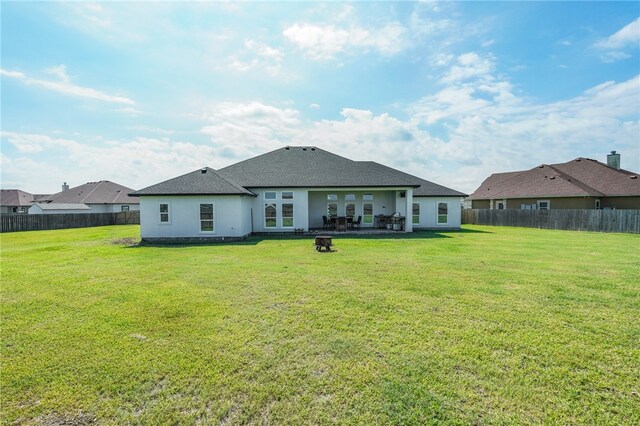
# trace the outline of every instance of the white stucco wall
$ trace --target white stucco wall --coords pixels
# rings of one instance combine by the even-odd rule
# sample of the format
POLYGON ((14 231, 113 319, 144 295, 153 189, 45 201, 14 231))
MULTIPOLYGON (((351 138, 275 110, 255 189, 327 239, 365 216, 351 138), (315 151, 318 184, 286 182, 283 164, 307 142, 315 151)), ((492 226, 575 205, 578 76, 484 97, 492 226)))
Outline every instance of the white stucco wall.
POLYGON ((142 238, 170 238, 174 237, 191 238, 243 237, 249 234, 251 226, 249 218, 250 210, 246 208, 248 204, 247 197, 237 196, 141 196, 140 201, 140 229, 142 238), (213 232, 204 232, 200 230, 200 203, 213 203, 215 228, 213 232), (169 203, 169 222, 165 223, 160 222, 160 204, 169 203))
POLYGON ((251 199, 251 203, 253 222, 253 232, 293 232, 297 229, 309 230, 309 211, 308 192, 306 189, 276 188, 263 189, 249 188, 254 193, 258 196, 251 199), (277 214, 277 226, 269 228, 265 227, 265 204, 270 203, 276 204, 277 214), (294 214, 293 227, 284 227, 282 223, 282 204, 293 204, 294 214), (265 192, 276 192, 276 200, 266 200, 264 196, 265 192), (282 199, 282 192, 293 192, 293 199, 282 199))
MULTIPOLYGON (((413 203, 420 203, 420 224, 413 224, 413 229, 430 228, 430 229, 445 228, 459 228, 461 224, 461 197, 413 197, 413 203), (446 224, 437 224, 437 217, 438 215, 437 208, 439 202, 444 202, 448 203, 448 220, 446 224)), ((411 213, 407 218, 408 221, 411 220, 411 213)))

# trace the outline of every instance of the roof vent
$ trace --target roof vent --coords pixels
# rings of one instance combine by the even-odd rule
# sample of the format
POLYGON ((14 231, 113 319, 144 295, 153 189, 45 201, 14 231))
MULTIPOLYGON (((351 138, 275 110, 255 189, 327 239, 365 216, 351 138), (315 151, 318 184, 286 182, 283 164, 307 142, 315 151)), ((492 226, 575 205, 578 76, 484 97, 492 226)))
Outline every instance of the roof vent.
POLYGON ((290 150, 290 147, 288 146, 284 148, 286 149, 284 150, 290 150))
POLYGON ((539 168, 544 168, 544 165, 540 165, 540 166, 537 167, 539 168))
POLYGON ((579 162, 582 160, 579 158, 575 160, 577 161, 575 162, 579 162))
POLYGON ((315 147, 314 149, 312 146, 311 151, 315 151, 315 147))
POLYGON ((638 179, 638 176, 636 175, 632 175, 634 176, 630 176, 630 179, 638 179))
POLYGON ((555 178, 555 176, 551 176, 550 179, 550 180, 554 180, 555 178))
POLYGON ((305 147, 302 148, 304 152, 305 151, 308 149, 305 147))
POLYGON ((206 174, 207 172, 207 168, 203 168, 200 170, 202 174, 206 174))

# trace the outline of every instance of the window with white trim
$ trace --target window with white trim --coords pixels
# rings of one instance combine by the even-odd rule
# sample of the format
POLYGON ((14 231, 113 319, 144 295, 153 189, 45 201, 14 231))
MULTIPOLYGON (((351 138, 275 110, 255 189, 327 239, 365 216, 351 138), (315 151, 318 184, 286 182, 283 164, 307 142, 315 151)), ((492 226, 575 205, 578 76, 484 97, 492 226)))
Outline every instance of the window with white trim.
POLYGON ((283 200, 290 200, 294 198, 294 193, 291 191, 283 191, 281 194, 282 201, 283 200))
POLYGON ((337 203, 327 203, 327 216, 329 217, 333 217, 337 216, 337 203))
POLYGON ((354 194, 346 194, 345 197, 345 201, 355 201, 356 199, 356 195, 354 194))
POLYGON ((412 203, 412 224, 416 225, 420 223, 420 204, 418 203, 412 203))
POLYGON ((448 222, 448 203, 444 202, 439 202, 437 206, 437 224, 447 224, 448 222))
POLYGON ((328 194, 327 196, 327 200, 330 201, 337 201, 338 198, 337 194, 328 194))
POLYGON ((124 211, 128 211, 130 210, 130 206, 128 205, 122 205, 121 207, 121 211, 126 212, 124 211))
POLYGON ((204 203, 200 205, 200 230, 203 232, 214 232, 215 228, 214 227, 214 212, 212 203, 204 203))
POLYGON ((276 200, 277 197, 277 193, 274 191, 264 192, 264 199, 267 200, 276 200))
POLYGON ((277 213, 276 204, 274 203, 268 203, 266 204, 265 205, 265 227, 268 228, 273 228, 277 227, 277 213))
POLYGON ((537 200, 537 208, 540 210, 549 210, 550 206, 550 201, 548 200, 537 200))
POLYGON ((373 224, 373 203, 363 203, 363 215, 362 220, 363 224, 369 225, 373 224))
POLYGON ((355 203, 347 203, 345 206, 345 216, 350 217, 354 217, 355 215, 355 203))
POLYGON ((364 195, 363 193, 363 201, 373 201, 373 194, 369 193, 365 193, 364 195))
POLYGON ((169 223, 170 221, 170 213, 169 204, 167 203, 162 203, 159 205, 160 221, 162 223, 169 223))
POLYGON ((284 203, 286 204, 282 204, 282 227, 289 228, 294 226, 294 205, 291 203, 284 203))
POLYGON ((595 209, 600 209, 601 207, 601 203, 600 199, 596 199, 595 202, 595 209))

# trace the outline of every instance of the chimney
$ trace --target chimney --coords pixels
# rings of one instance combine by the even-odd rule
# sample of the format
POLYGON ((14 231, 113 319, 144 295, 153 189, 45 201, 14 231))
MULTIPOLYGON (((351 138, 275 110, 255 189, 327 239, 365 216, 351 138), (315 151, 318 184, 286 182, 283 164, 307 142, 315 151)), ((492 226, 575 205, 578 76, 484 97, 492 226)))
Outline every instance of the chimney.
POLYGON ((68 186, 67 182, 64 182, 62 186, 62 191, 66 191, 69 190, 69 184, 68 186))
POLYGON ((607 155, 607 165, 617 170, 621 169, 620 168, 620 154, 617 154, 616 151, 611 151, 611 154, 607 155))

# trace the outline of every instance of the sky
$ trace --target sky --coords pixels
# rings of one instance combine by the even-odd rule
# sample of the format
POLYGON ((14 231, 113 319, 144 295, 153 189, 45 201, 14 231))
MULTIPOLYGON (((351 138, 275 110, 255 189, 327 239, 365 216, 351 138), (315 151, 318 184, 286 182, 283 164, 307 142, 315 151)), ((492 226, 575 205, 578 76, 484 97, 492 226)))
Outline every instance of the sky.
POLYGON ((0 159, 2 188, 18 188, 34 193, 57 193, 64 181, 75 187, 89 181, 109 180, 137 189, 207 166, 216 169, 288 145, 313 145, 354 160, 376 161, 469 194, 491 173, 519 170, 586 157, 605 162, 611 149, 621 154, 622 168, 640 172, 640 2, 155 2, 1 2, 1 140, 0 159))

